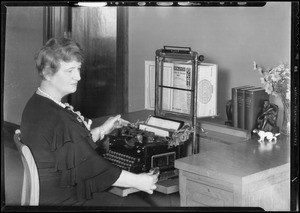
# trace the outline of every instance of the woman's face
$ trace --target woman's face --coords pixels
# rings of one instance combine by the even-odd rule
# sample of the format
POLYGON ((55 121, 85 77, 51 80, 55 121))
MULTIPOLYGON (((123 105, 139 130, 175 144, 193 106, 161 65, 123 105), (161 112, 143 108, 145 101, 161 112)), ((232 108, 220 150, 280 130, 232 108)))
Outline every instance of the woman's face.
POLYGON ((81 80, 80 73, 81 66, 81 62, 75 61, 76 60, 68 62, 61 61, 60 66, 58 70, 54 75, 50 76, 50 80, 51 84, 58 94, 59 93, 62 97, 64 96, 73 93, 77 90, 77 85, 80 80, 81 80))

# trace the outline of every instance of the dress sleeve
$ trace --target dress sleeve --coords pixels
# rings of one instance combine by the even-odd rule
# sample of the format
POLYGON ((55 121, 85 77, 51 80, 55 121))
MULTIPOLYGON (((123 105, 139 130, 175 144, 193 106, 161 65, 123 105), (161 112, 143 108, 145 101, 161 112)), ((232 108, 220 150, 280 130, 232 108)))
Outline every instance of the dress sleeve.
POLYGON ((95 145, 92 139, 89 131, 82 126, 76 120, 71 122, 62 122, 57 125, 51 146, 53 151, 55 152, 56 159, 55 166, 55 170, 61 173, 60 187, 66 187, 75 186, 77 191, 77 196, 78 200, 87 199, 91 199, 94 192, 100 192, 109 188, 119 177, 122 170, 118 167, 115 166, 98 154, 95 150, 95 145))

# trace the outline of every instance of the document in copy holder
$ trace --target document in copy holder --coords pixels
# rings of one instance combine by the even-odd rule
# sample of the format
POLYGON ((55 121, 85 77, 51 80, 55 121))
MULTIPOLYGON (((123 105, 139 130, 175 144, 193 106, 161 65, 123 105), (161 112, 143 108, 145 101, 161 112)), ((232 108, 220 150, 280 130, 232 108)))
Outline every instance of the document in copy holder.
MULTIPOLYGON (((145 109, 149 109, 154 110, 155 108, 155 61, 145 61, 145 109)), ((173 85, 173 64, 171 63, 164 63, 164 72, 163 85, 172 87, 173 85)), ((172 104, 172 90, 164 87, 163 92, 163 106, 162 106, 164 110, 171 110, 172 104)))
MULTIPOLYGON (((174 71, 173 72, 173 87, 176 88, 187 89, 191 90, 192 78, 192 64, 179 64, 175 63, 173 67, 174 71)), ((191 91, 181 90, 177 89, 173 89, 173 94, 172 107, 171 111, 176 112, 187 114, 190 114, 191 105, 191 91)))
MULTIPOLYGON (((165 62, 164 64, 163 85, 175 88, 182 88, 188 90, 183 90, 163 88, 163 110, 189 114, 190 113, 191 91, 187 91, 191 89, 192 77, 192 73, 191 75, 192 65, 189 63, 177 63, 165 62)), ((198 70, 197 113, 197 117, 211 117, 217 115, 217 85, 218 67, 216 64, 208 63, 202 63, 198 66, 198 70)), ((145 61, 145 108, 154 110, 155 90, 155 61, 145 61)))
POLYGON ((197 102, 197 117, 209 117, 216 116, 217 114, 217 74, 218 68, 216 64, 206 63, 201 63, 198 67, 198 81, 197 102))

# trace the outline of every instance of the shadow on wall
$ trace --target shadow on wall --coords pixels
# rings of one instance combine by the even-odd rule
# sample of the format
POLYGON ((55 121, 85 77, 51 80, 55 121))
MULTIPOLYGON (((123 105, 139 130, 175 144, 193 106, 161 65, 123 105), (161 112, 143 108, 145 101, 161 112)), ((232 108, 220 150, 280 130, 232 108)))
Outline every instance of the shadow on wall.
POLYGON ((227 121, 226 110, 226 103, 230 98, 231 100, 231 90, 229 96, 228 95, 228 90, 227 92, 229 85, 229 77, 230 73, 226 70, 221 70, 219 66, 218 69, 218 79, 217 84, 218 82, 217 89, 217 106, 218 114, 220 115, 220 119, 225 122, 222 123, 225 124, 226 119, 227 121))

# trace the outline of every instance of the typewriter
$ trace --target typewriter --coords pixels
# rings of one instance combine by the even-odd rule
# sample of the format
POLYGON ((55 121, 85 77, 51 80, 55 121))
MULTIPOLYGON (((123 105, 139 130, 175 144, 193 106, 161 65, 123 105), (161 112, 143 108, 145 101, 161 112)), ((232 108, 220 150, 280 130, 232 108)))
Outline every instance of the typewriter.
POLYGON ((184 144, 189 138, 189 136, 192 131, 191 127, 183 122, 154 116, 149 116, 146 122, 131 124, 116 130, 113 135, 109 135, 109 149, 102 155, 113 164, 125 170, 135 173, 149 172, 152 169, 159 170, 159 180, 163 180, 176 177, 178 176, 178 170, 174 168, 174 161, 179 158, 184 157, 184 144))

